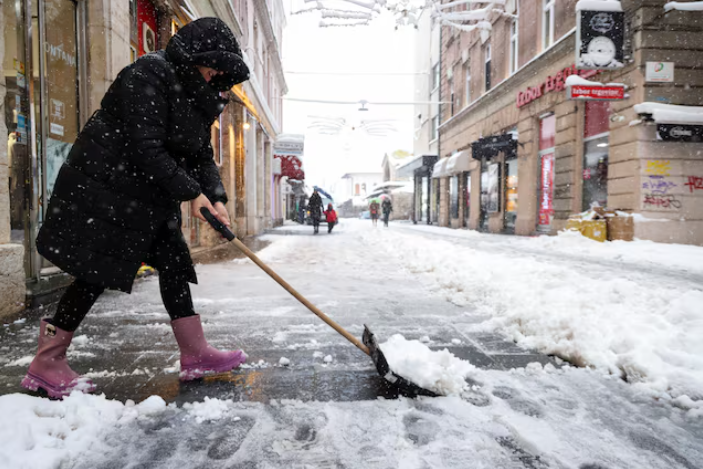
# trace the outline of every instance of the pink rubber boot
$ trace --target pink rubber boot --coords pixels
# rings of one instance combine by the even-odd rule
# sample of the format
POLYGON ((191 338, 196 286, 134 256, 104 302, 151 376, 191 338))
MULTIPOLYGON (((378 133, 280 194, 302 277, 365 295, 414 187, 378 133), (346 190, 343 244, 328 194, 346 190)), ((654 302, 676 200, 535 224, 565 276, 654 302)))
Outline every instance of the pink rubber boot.
POLYGON ((238 367, 246 361, 247 356, 242 350, 232 351, 220 351, 209 345, 205 339, 199 314, 171 321, 172 326, 181 354, 180 360, 181 368, 179 377, 181 381, 188 381, 200 378, 206 375, 227 372, 238 367))
POLYGON ((66 352, 71 343, 74 333, 63 330, 51 324, 44 319, 41 323, 37 354, 31 363, 27 374, 21 382, 21 386, 35 392, 40 388, 45 390, 49 397, 59 399, 70 394, 74 390, 79 390, 85 393, 93 392, 97 387, 87 378, 82 378, 69 367, 66 357, 66 352))

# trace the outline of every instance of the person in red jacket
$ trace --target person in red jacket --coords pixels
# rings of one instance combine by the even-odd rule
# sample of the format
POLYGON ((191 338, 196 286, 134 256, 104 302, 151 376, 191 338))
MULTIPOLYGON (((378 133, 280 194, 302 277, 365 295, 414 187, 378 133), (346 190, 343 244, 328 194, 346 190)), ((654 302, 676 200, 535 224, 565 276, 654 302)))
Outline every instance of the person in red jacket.
POLYGON ((331 203, 329 203, 326 211, 324 211, 328 225, 328 233, 331 233, 334 226, 336 225, 337 221, 337 215, 331 203))

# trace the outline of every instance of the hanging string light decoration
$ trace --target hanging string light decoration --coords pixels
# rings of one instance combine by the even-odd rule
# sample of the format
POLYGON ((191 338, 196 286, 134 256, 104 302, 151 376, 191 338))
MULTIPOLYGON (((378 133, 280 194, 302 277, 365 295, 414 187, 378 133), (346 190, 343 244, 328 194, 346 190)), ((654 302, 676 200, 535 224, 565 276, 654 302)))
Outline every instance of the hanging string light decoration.
POLYGON ((440 0, 303 0, 306 4, 313 3, 315 5, 293 12, 292 15, 319 12, 321 17, 319 27, 344 27, 367 26, 385 10, 393 15, 395 19, 396 28, 403 26, 412 26, 418 29, 418 22, 423 14, 429 14, 435 23, 465 31, 480 30, 484 36, 491 31, 491 15, 500 15, 514 17, 504 11, 506 0, 460 0, 444 3, 440 0), (479 8, 460 10, 455 8, 465 6, 475 5, 479 8), (342 5, 352 9, 335 8, 333 4, 342 5))

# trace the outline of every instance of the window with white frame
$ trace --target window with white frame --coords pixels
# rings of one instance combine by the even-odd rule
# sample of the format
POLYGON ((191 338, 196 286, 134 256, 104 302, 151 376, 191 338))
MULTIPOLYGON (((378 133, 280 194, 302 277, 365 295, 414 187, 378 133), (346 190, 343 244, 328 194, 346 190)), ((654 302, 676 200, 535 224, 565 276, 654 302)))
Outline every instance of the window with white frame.
POLYGON ((438 114, 433 117, 432 118, 431 128, 430 139, 432 141, 438 138, 438 131, 439 123, 440 117, 439 119, 439 114, 438 114))
POLYGON ((464 105, 466 106, 471 103, 471 72, 469 64, 470 64, 470 60, 468 60, 464 65, 465 88, 464 91, 464 105))
POLYGON ((440 82, 440 63, 438 62, 433 65, 432 70, 432 78, 431 89, 433 90, 437 88, 439 86, 440 82))
POLYGON ((487 43, 484 50, 484 64, 485 90, 487 93, 491 88, 491 47, 490 43, 487 43))
POLYGON ((510 75, 516 72, 518 68, 518 20, 517 16, 512 19, 510 31, 510 63, 509 67, 510 71, 510 75))
POLYGON ((545 50, 553 45, 555 32, 555 6, 556 0, 543 0, 542 32, 543 38, 543 50, 545 50))

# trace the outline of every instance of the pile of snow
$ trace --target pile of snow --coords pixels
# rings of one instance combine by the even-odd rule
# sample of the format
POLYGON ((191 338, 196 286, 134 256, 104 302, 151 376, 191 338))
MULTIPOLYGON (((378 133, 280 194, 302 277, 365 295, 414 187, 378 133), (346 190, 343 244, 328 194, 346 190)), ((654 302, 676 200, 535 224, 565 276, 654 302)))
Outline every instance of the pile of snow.
POLYGON ((436 239, 429 250, 426 238, 379 232, 364 234, 368 242, 383 246, 412 272, 424 274, 430 289, 457 305, 467 305, 491 318, 475 329, 500 331, 523 346, 559 356, 579 365, 593 367, 624 378, 656 396, 688 396, 697 400, 703 399, 703 298, 703 286, 685 280, 688 272, 703 272, 703 248, 642 242, 600 243, 570 234, 532 239, 494 238, 483 251, 436 239), (568 256, 579 254, 607 262, 619 262, 628 257, 640 265, 649 265, 658 269, 667 266, 663 277, 642 275, 646 270, 638 267, 621 270, 595 263, 589 265, 568 257, 560 263, 554 251, 562 251, 568 256), (672 268, 686 266, 678 273, 672 268))
POLYGON ((644 102, 633 106, 636 113, 650 116, 652 120, 658 123, 668 124, 699 125, 703 124, 703 106, 697 106, 677 105, 649 102, 644 102))
POLYGON ((0 414, 4 423, 0 428, 0 459, 2 467, 15 468, 52 469, 71 466, 83 453, 91 451, 99 452, 109 450, 109 446, 103 438, 112 427, 125 425, 139 418, 152 416, 161 412, 166 408, 165 402, 159 396, 152 396, 136 406, 131 400, 124 404, 117 401, 107 400, 104 396, 85 395, 79 392, 75 392, 61 401, 55 401, 19 394, 0 396, 0 414))
POLYGON ((469 362, 459 359, 447 350, 433 351, 419 341, 405 339, 401 334, 395 334, 389 338, 387 342, 379 345, 388 362, 390 369, 397 374, 423 388, 441 395, 458 395, 467 388, 466 378, 476 369, 469 362))

